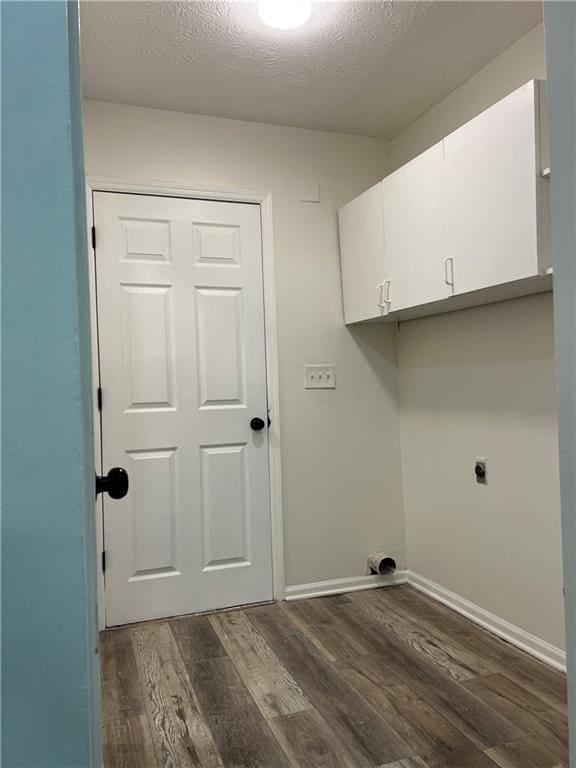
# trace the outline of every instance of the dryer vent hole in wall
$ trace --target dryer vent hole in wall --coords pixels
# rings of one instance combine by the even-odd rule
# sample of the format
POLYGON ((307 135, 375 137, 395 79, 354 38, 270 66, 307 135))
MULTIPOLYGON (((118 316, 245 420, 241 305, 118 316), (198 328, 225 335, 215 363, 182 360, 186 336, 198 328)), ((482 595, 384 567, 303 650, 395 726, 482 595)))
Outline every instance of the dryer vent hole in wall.
POLYGON ((371 574, 382 575, 392 575, 396 570, 396 563, 395 559, 381 552, 378 552, 371 555, 368 560, 369 569, 371 574))

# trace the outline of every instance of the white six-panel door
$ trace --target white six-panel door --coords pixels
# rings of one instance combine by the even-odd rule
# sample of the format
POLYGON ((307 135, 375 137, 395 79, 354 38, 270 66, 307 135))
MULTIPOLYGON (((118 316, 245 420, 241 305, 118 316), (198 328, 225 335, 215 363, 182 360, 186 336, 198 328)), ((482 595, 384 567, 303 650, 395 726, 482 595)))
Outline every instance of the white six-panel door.
POLYGON ((260 216, 258 205, 96 192, 93 199, 97 235, 96 264, 99 350, 103 396, 102 419, 102 447, 104 471, 115 465, 125 467, 130 477, 130 493, 120 502, 104 497, 104 538, 106 553, 106 620, 107 626, 272 599, 270 502, 267 429, 252 431, 250 422, 255 416, 267 420, 267 404, 260 216))

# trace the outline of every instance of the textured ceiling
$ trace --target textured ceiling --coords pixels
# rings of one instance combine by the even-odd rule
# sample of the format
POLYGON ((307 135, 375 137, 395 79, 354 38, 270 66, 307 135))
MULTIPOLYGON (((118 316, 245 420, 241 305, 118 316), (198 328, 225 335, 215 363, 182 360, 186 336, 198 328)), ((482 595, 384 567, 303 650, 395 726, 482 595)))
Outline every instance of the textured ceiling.
POLYGON ((445 2, 401 0, 314 2, 311 20, 303 27, 290 31, 271 30, 258 20, 255 2, 222 2, 218 0, 128 0, 83 0, 81 7, 84 90, 88 98, 223 117, 391 138, 525 33, 538 24, 542 14, 540 2, 445 2))

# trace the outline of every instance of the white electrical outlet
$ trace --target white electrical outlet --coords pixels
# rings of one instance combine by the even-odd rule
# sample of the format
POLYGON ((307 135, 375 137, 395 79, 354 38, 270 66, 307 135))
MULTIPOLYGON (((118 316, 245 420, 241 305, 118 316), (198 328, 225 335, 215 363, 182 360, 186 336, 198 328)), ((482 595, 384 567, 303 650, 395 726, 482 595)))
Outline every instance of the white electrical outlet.
POLYGON ((476 457, 474 469, 477 483, 487 485, 487 459, 484 457, 476 457))
POLYGON ((335 366, 332 364, 323 365, 317 364, 305 365, 305 389, 335 389, 335 366))

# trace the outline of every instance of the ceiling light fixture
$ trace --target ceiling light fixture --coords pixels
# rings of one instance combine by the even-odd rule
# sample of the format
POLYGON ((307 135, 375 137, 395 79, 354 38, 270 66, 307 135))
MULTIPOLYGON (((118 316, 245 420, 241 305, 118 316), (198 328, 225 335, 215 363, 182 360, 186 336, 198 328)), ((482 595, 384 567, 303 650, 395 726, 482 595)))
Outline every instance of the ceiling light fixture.
POLYGON ((286 30, 293 29, 302 25, 307 22, 311 14, 311 0, 258 0, 258 12, 261 19, 264 23, 273 28, 286 30))

